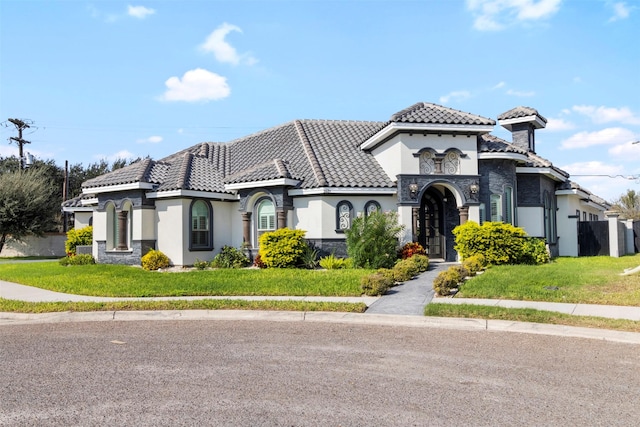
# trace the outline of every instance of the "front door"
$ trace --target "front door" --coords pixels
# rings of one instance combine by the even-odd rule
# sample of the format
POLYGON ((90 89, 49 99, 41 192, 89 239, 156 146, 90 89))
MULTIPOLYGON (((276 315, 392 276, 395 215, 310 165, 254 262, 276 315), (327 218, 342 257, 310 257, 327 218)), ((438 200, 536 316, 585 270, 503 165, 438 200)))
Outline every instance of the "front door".
POLYGON ((445 258, 444 231, 444 219, 442 213, 442 199, 435 191, 429 190, 424 195, 422 199, 419 214, 419 236, 418 241, 425 249, 430 258, 445 258))

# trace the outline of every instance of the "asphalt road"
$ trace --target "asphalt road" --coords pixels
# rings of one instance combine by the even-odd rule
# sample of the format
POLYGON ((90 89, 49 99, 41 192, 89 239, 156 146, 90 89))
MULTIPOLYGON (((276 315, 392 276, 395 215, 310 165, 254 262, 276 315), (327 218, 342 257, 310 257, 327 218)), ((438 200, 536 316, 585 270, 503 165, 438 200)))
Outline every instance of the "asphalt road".
POLYGON ((0 326, 0 425, 129 426, 199 426, 203 425, 282 426, 535 425, 636 426, 640 419, 640 346, 574 338, 526 334, 308 322, 228 321, 158 321, 150 322, 104 322, 0 326))

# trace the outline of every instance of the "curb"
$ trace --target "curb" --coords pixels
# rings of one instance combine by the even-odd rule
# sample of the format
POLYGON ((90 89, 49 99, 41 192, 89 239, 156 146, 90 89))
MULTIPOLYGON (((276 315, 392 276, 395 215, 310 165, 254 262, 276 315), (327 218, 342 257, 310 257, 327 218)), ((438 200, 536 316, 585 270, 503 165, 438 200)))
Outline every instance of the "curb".
POLYGON ((430 317, 408 316, 397 315, 321 312, 267 311, 233 310, 176 310, 172 311, 119 311, 97 312, 64 312, 35 314, 31 313, 0 313, 0 326, 79 322, 178 320, 243 321, 309 322, 342 323, 365 325, 413 327, 474 331, 523 333, 591 339, 632 344, 640 344, 640 333, 595 329, 569 326, 495 320, 430 317))

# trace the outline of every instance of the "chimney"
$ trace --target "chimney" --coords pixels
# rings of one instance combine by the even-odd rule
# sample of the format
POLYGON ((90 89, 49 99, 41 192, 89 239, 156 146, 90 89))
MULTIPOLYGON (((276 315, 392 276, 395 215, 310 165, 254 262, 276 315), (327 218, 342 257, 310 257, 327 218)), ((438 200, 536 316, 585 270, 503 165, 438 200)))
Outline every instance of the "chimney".
POLYGON ((542 116, 534 108, 520 106, 512 109, 498 116, 498 123, 503 127, 512 133, 512 144, 513 144, 525 150, 535 153, 535 129, 546 128, 547 119, 542 116))

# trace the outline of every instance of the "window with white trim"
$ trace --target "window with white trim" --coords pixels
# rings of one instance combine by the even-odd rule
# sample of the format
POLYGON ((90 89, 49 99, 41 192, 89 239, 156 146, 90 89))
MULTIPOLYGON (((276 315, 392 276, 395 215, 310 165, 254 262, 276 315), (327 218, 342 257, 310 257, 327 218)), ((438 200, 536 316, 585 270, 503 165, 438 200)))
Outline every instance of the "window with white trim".
POLYGON ((259 241, 259 237, 264 233, 276 230, 276 222, 275 207, 273 201, 269 198, 262 198, 257 202, 255 211, 256 213, 256 230, 257 228, 256 240, 259 241))
POLYGON ((196 200, 192 202, 190 212, 190 250, 209 250, 213 249, 212 236, 212 215, 211 206, 208 202, 201 200, 196 200))

